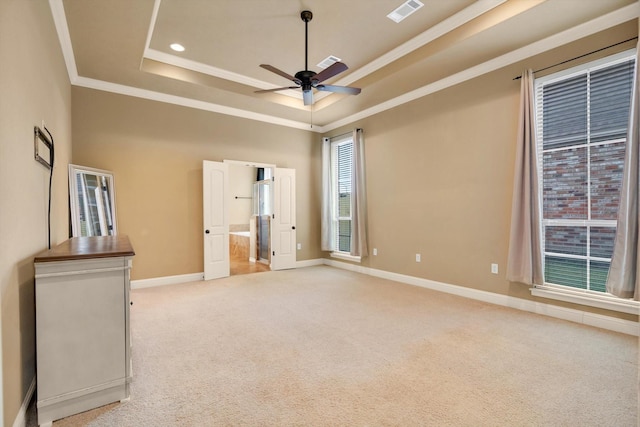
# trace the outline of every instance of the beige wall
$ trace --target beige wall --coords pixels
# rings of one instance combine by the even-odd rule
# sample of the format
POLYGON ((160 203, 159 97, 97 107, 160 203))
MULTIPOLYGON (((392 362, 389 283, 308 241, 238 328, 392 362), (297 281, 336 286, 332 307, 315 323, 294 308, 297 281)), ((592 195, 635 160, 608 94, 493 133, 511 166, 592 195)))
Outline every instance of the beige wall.
MULTIPOLYGON (((86 89, 70 87, 48 5, 46 1, 2 0, 0 4, 0 158, 0 237, 0 305, 1 357, 0 418, 4 425, 12 425, 35 373, 35 336, 33 255, 46 248, 48 171, 33 160, 33 126, 45 121, 56 141, 52 215, 52 245, 68 237, 67 168, 71 154, 71 132, 74 140, 73 162, 115 172, 119 230, 129 235, 136 249, 133 279, 202 272, 202 160, 234 159, 256 161, 296 169, 298 241, 304 246, 297 259, 312 259, 325 255, 319 249, 320 148, 318 135, 308 132, 86 89)), ((519 87, 511 78, 527 67, 538 68, 638 34, 638 23, 632 23, 451 88, 332 132, 336 135, 357 126, 365 128, 369 206, 370 246, 378 248, 378 256, 363 260, 366 266, 532 300, 526 287, 504 280, 508 237, 514 152, 513 148, 519 87), (500 275, 490 275, 488 266, 495 261, 500 265, 500 275), (414 263, 415 253, 422 253, 422 264, 414 263)))
POLYGON ((13 425, 28 388, 35 376, 35 331, 33 255, 47 248, 47 210, 49 171, 34 160, 33 139, 33 127, 44 122, 55 138, 56 161, 54 171, 52 199, 52 245, 68 239, 67 168, 71 152, 71 96, 70 85, 48 3, 43 1, 4 0, 0 2, 0 112, 0 216, 0 283, 2 347, 2 399, 0 423, 7 426, 13 425))
POLYGON ((245 160, 296 169, 297 189, 297 235, 303 249, 297 253, 299 260, 320 258, 319 241, 320 136, 309 132, 167 104, 76 87, 72 89, 73 112, 73 163, 113 171, 115 176, 115 189, 119 232, 129 235, 136 252, 132 274, 132 280, 203 272, 202 190, 202 161, 245 160))
MULTIPOLYGON (((325 136, 338 135, 355 127, 364 128, 368 202, 369 248, 377 248, 379 254, 363 260, 364 266, 476 289, 533 300, 527 286, 505 280, 508 245, 520 84, 512 79, 526 68, 538 69, 634 36, 637 32, 637 24, 632 22, 607 32, 488 74, 334 131, 325 136), (490 274, 491 263, 499 263, 499 275, 490 274), (415 263, 415 253, 421 253, 422 263, 415 263)), ((536 299, 542 302, 582 309, 637 321, 637 316, 627 315, 556 302, 546 299, 536 299)), ((615 53, 615 48, 606 53, 615 53)))
POLYGON ((229 209, 229 223, 235 225, 241 225, 246 226, 248 231, 249 221, 253 212, 253 199, 246 199, 253 196, 253 185, 256 181, 257 173, 257 168, 243 165, 229 164, 229 190, 231 197, 229 209))

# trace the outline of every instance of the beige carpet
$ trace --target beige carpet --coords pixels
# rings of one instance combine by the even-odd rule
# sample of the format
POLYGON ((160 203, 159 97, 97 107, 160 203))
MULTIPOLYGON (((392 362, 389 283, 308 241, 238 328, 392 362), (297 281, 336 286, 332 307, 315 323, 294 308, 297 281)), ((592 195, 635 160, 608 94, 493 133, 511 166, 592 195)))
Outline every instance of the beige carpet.
POLYGON ((413 426, 636 426, 638 418, 638 345, 634 337, 479 302, 324 266, 287 271, 260 273, 212 281, 137 290, 133 291, 132 323, 134 376, 130 402, 111 405, 55 422, 54 426, 413 426))

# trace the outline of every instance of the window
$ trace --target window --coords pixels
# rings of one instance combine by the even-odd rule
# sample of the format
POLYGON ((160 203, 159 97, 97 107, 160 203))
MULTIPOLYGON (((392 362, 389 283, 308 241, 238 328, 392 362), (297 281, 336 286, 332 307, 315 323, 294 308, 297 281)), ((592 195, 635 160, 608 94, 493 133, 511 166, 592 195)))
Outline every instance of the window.
POLYGON ((604 294, 613 249, 622 178, 633 79, 634 57, 632 53, 624 53, 536 80, 536 116, 539 176, 541 180, 541 195, 544 278, 546 284, 604 294))
POLYGON ((350 253, 351 249, 352 227, 352 205, 351 201, 352 189, 353 142, 352 138, 331 140, 331 179, 332 214, 333 246, 336 252, 350 253))

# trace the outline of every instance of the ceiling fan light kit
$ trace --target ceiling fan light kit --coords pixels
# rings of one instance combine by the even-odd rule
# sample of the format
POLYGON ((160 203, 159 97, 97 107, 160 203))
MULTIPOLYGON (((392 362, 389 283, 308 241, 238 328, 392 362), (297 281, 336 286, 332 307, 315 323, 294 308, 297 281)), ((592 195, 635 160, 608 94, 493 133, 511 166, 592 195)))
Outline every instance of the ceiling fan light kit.
POLYGON ((362 89, 352 87, 320 84, 324 81, 348 69, 347 65, 341 62, 336 62, 323 70, 319 73, 308 69, 308 22, 312 20, 313 15, 311 11, 306 10, 301 12, 301 18, 305 25, 305 69, 298 72, 293 76, 270 65, 261 63, 260 67, 279 75, 293 82, 297 86, 291 86, 255 91, 255 93, 262 93, 301 88, 302 89, 304 105, 313 105, 313 89, 330 92, 356 95, 360 93, 362 89))

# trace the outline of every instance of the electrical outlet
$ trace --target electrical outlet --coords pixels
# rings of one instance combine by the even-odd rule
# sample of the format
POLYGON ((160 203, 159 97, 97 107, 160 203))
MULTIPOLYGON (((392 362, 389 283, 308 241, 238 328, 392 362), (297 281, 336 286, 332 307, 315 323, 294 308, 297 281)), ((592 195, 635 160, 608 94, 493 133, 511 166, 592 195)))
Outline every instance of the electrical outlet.
POLYGON ((377 248, 373 248, 373 256, 377 256, 377 248))
POLYGON ((302 249, 302 245, 301 243, 297 243, 297 250, 301 250, 302 249))
POLYGON ((421 262, 421 256, 420 254, 416 254, 415 257, 416 262, 421 262))
POLYGON ((492 263, 491 266, 491 273, 494 274, 498 274, 498 264, 494 263, 492 263))

